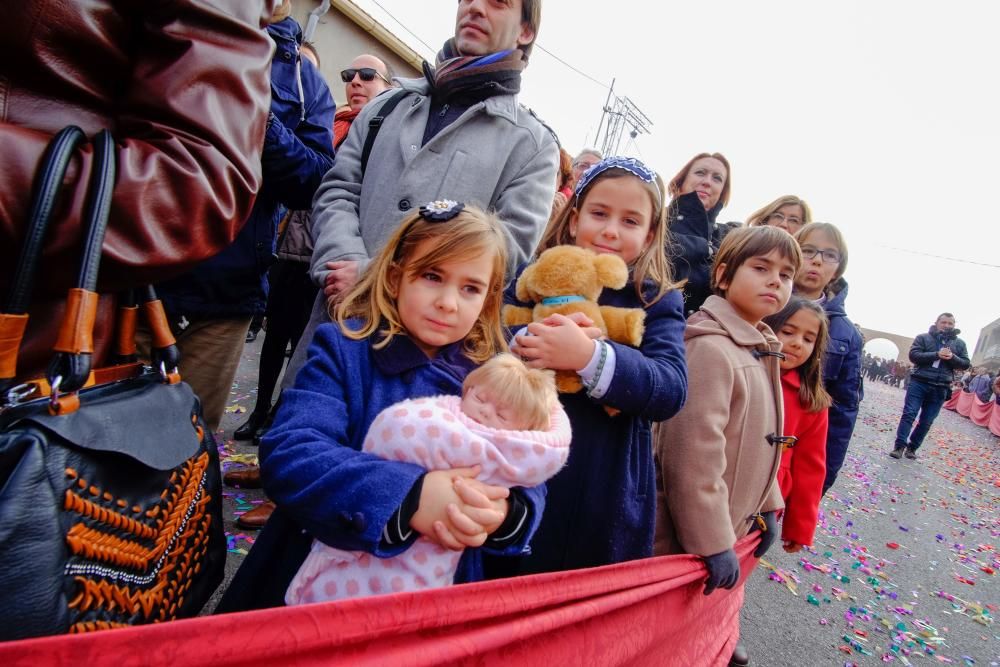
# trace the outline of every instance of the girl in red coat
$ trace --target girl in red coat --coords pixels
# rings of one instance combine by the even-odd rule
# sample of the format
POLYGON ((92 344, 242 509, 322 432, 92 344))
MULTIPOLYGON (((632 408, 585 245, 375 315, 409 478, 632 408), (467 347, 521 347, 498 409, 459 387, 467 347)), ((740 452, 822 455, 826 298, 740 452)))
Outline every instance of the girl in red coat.
POLYGON ((774 315, 763 319, 781 341, 784 358, 780 363, 784 405, 784 433, 798 438, 794 445, 785 448, 778 474, 778 481, 785 504, 782 526, 783 547, 786 552, 796 553, 805 545, 812 545, 826 471, 826 440, 830 399, 822 384, 822 355, 827 346, 828 322, 822 307, 798 297, 792 297, 787 306, 774 315))

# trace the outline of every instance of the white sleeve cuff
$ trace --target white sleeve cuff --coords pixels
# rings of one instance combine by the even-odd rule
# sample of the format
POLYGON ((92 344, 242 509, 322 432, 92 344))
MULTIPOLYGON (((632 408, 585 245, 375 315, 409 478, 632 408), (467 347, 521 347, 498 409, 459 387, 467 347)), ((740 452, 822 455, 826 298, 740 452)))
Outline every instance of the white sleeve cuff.
POLYGON ((591 388, 587 393, 593 398, 600 398, 604 396, 610 386, 613 377, 616 364, 615 348, 604 341, 597 341, 594 347, 594 353, 586 366, 577 372, 586 386, 591 388), (606 349, 606 355, 603 367, 600 372, 600 376, 596 378, 601 355, 602 347, 606 349))

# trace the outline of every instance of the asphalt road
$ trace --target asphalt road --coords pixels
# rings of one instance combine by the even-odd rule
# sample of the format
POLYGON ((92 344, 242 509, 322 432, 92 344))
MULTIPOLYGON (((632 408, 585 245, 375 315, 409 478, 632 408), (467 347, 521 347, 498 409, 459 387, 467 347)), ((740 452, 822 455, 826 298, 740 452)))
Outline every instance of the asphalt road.
MULTIPOLYGON (((814 550, 790 556, 776 545, 748 582, 741 631, 751 653, 752 664, 781 666, 909 664, 1000 665, 1000 625, 991 621, 1000 615, 1000 439, 955 413, 942 411, 916 461, 890 459, 888 455, 903 399, 903 390, 870 383, 843 471, 824 501, 814 550)), ((255 455, 255 448, 231 440, 232 431, 245 420, 255 401, 260 340, 246 346, 220 433, 224 469, 255 455)), ((252 543, 255 534, 235 527, 235 516, 262 501, 262 493, 254 490, 225 489, 226 530, 230 540, 226 585, 252 543)))

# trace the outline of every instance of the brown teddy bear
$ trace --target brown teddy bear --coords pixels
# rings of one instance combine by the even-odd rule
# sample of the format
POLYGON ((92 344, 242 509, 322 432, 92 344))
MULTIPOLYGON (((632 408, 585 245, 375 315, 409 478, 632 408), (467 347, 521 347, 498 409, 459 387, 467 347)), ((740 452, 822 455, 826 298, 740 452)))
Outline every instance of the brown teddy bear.
MULTIPOLYGON (((597 300, 605 286, 619 290, 627 284, 628 270, 624 261, 618 256, 609 254, 597 254, 590 250, 570 245, 559 245, 545 251, 523 271, 516 284, 516 296, 519 300, 536 304, 533 308, 505 305, 502 313, 504 324, 510 327, 541 321, 553 314, 585 313, 610 340, 636 347, 641 344, 644 327, 645 311, 639 308, 626 308, 598 305, 597 300)), ((574 393, 580 391, 583 386, 577 372, 560 370, 556 374, 557 388, 561 393, 574 393)))

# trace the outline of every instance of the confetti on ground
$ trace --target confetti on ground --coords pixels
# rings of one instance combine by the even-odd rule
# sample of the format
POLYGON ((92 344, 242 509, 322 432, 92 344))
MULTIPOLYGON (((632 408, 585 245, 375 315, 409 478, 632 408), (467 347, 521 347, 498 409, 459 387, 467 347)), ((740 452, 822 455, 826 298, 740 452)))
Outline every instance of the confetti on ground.
MULTIPOLYGON (((794 556, 772 551, 758 565, 767 575, 747 589, 747 603, 754 603, 754 595, 788 595, 787 616, 781 621, 791 632, 805 632, 806 620, 815 638, 810 642, 828 647, 826 656, 813 656, 809 664, 851 665, 914 664, 1000 665, 1000 638, 995 621, 1000 590, 997 540, 1000 536, 1000 439, 943 410, 914 462, 888 458, 902 405, 903 390, 868 383, 857 429, 836 485, 825 496, 813 545, 794 556)), ((759 664, 779 664, 764 653, 759 664)), ((744 626, 753 626, 745 609, 744 626)))

